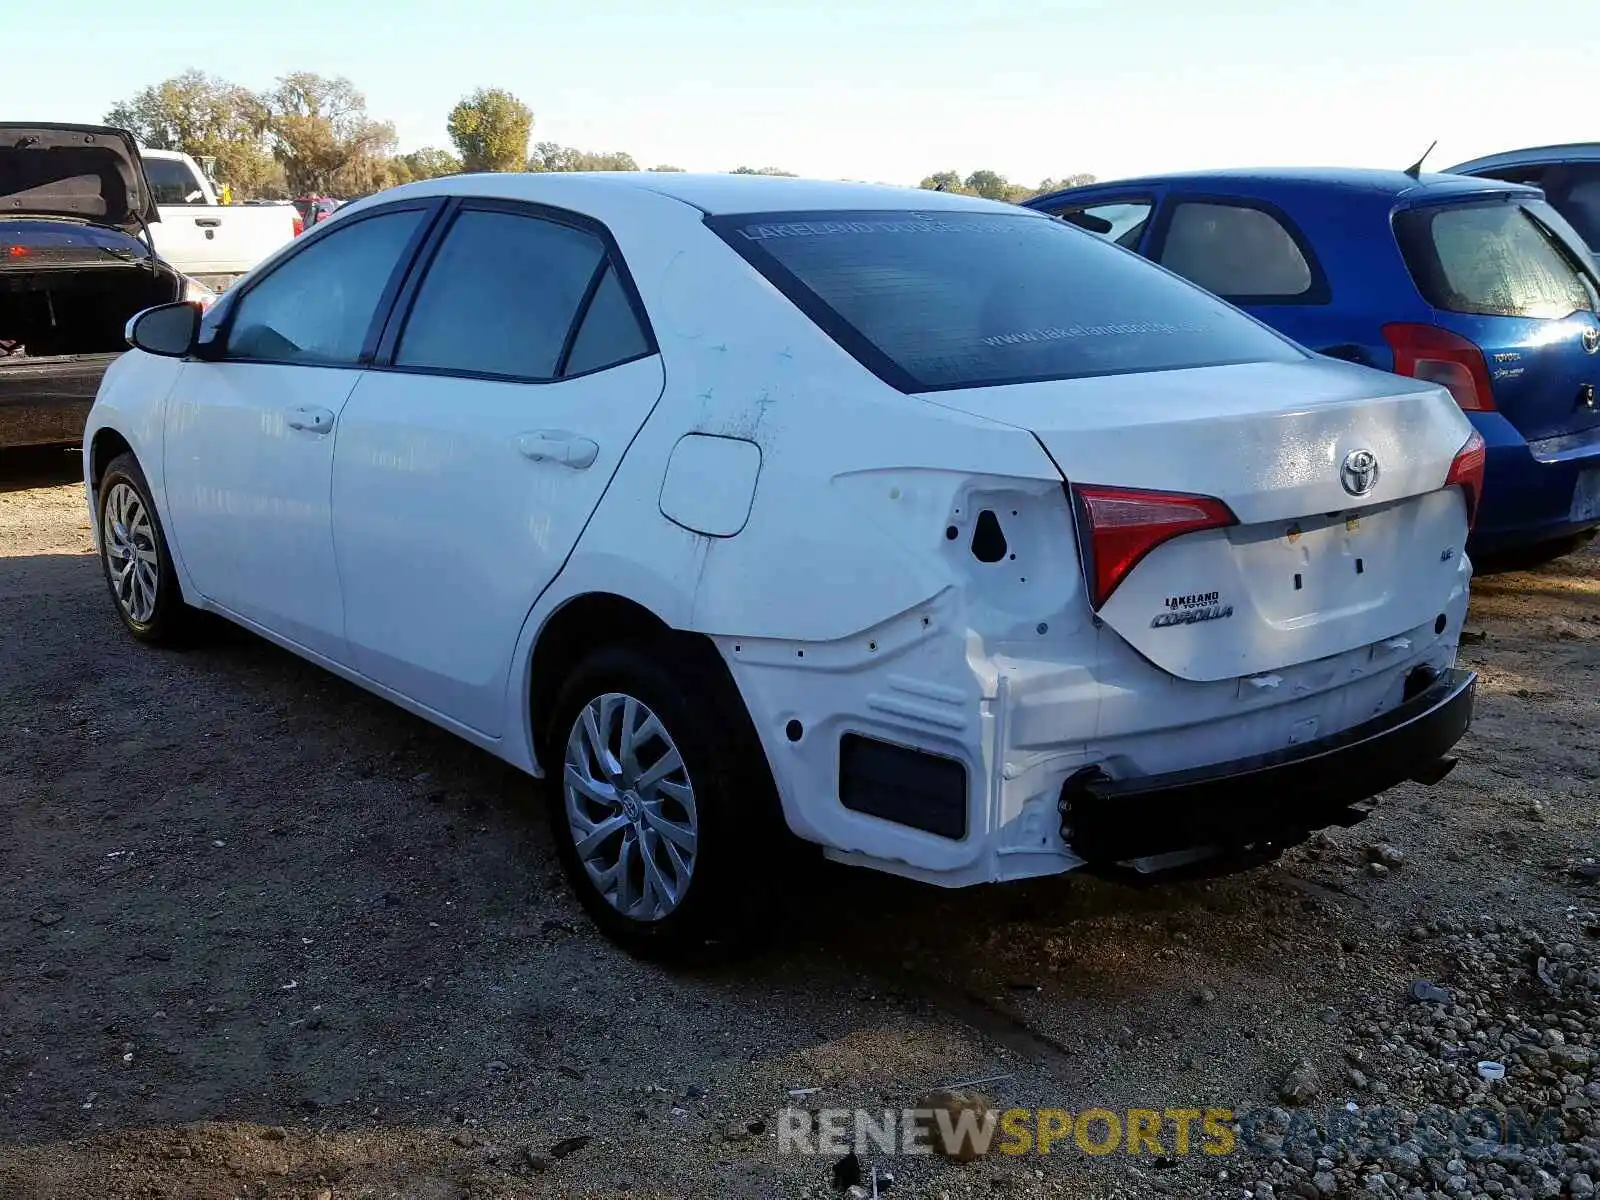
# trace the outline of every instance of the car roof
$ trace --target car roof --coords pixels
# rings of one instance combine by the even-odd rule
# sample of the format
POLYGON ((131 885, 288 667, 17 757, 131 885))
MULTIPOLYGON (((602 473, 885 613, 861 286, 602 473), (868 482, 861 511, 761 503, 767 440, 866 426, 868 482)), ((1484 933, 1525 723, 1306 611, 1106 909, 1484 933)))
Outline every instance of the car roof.
POLYGON ((1449 168, 1451 172, 1462 173, 1556 162, 1600 162, 1600 142, 1549 145, 1502 152, 1468 161, 1449 168))
POLYGON ((1414 177, 1402 170, 1335 167, 1286 167, 1282 168, 1234 168, 1148 176, 1100 182, 1032 198, 1030 205, 1093 190, 1103 190, 1109 187, 1175 186, 1242 194, 1263 193, 1284 189, 1327 191, 1347 191, 1390 196, 1447 195, 1453 192, 1474 193, 1496 190, 1530 190, 1521 185, 1444 173, 1424 173, 1414 177))
POLYGON ((708 214, 842 210, 905 210, 928 211, 969 210, 1024 211, 1015 206, 963 195, 901 186, 774 176, 643 172, 556 172, 496 173, 447 176, 380 193, 368 200, 384 200, 404 195, 487 195, 555 204, 595 196, 599 191, 668 197, 690 205, 708 214))

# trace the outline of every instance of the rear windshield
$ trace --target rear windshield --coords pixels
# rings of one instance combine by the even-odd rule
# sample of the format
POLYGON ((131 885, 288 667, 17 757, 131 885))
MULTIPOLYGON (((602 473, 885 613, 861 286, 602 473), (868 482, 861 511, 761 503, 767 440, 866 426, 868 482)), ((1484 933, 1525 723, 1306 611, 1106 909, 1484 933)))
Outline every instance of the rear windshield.
POLYGON ((1560 319, 1581 311, 1594 311, 1600 298, 1580 250, 1556 230, 1569 226, 1542 202, 1489 201, 1445 206, 1430 206, 1403 211, 1395 217, 1395 229, 1411 275, 1426 301, 1439 310, 1466 314, 1560 319))
POLYGON ((881 378, 903 391, 914 392, 1261 361, 1296 361, 1303 353, 1279 336, 1215 298, 1132 254, 1062 222, 1028 213, 879 211, 748 214, 708 218, 708 224, 838 343, 881 378))

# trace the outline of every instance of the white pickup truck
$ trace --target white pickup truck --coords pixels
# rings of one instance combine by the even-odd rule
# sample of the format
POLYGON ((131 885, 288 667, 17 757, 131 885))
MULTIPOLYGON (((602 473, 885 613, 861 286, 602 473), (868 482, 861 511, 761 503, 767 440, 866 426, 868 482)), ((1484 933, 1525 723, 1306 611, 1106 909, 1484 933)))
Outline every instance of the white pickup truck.
POLYGON ((191 156, 175 151, 144 149, 139 152, 157 204, 160 222, 150 231, 159 256, 184 274, 220 291, 300 232, 300 219, 293 205, 220 205, 212 182, 191 156))

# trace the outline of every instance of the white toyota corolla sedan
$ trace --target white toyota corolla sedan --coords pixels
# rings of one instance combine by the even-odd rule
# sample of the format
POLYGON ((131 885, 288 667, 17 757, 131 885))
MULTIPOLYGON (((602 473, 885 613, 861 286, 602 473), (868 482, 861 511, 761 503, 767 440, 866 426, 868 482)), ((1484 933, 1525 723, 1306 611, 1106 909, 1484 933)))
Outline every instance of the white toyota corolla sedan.
POLYGON ((1163 269, 1058 220, 1011 206, 926 191, 745 176, 509 174, 436 179, 355 203, 257 268, 204 315, 185 303, 146 310, 105 380, 85 430, 86 487, 108 586, 124 624, 141 640, 176 639, 198 608, 218 613, 544 778, 565 871, 598 923, 631 946, 670 950, 746 927, 790 835, 836 859, 954 887, 1086 868, 1151 875, 1259 862, 1321 827, 1357 821, 1384 788, 1442 777, 1472 713, 1474 676, 1453 666, 1472 571, 1463 549, 1481 486, 1483 445, 1444 388, 1315 356, 1163 269))

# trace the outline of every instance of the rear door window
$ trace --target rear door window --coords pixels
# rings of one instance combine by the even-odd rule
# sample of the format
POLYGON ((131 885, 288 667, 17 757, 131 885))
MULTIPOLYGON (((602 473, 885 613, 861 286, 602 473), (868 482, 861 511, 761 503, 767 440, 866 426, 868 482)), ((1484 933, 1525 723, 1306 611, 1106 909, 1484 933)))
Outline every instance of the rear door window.
POLYGON ((1261 361, 1296 361, 1303 353, 1267 328, 1192 286, 1066 223, 1029 212, 866 210, 746 214, 709 217, 707 223, 830 336, 882 379, 903 391, 917 392, 1261 361))
POLYGON ((1261 207, 1220 201, 1180 201, 1173 206, 1156 257, 1162 265, 1214 293, 1237 302, 1262 303, 1301 301, 1310 298, 1317 280, 1305 249, 1277 215, 1261 207))
POLYGON ((650 345, 615 266, 608 264, 595 288, 581 324, 572 339, 571 348, 563 368, 563 376, 580 375, 634 359, 650 352, 650 345))
POLYGON ((457 217, 425 275, 394 355, 397 366, 539 381, 555 378, 575 317, 605 259, 605 245, 593 234, 566 224, 508 212, 466 210, 457 217))
POLYGON ((540 383, 605 368, 652 352, 650 345, 603 239, 590 230, 541 216, 495 209, 466 209, 453 221, 421 284, 394 354, 395 366, 540 383))
POLYGON ((1464 314, 1558 319, 1597 308, 1596 284, 1577 247, 1569 246, 1551 225, 1560 221, 1542 202, 1514 203, 1491 201, 1455 205, 1418 207, 1396 214, 1395 228, 1407 265, 1423 297, 1438 310, 1464 314))

